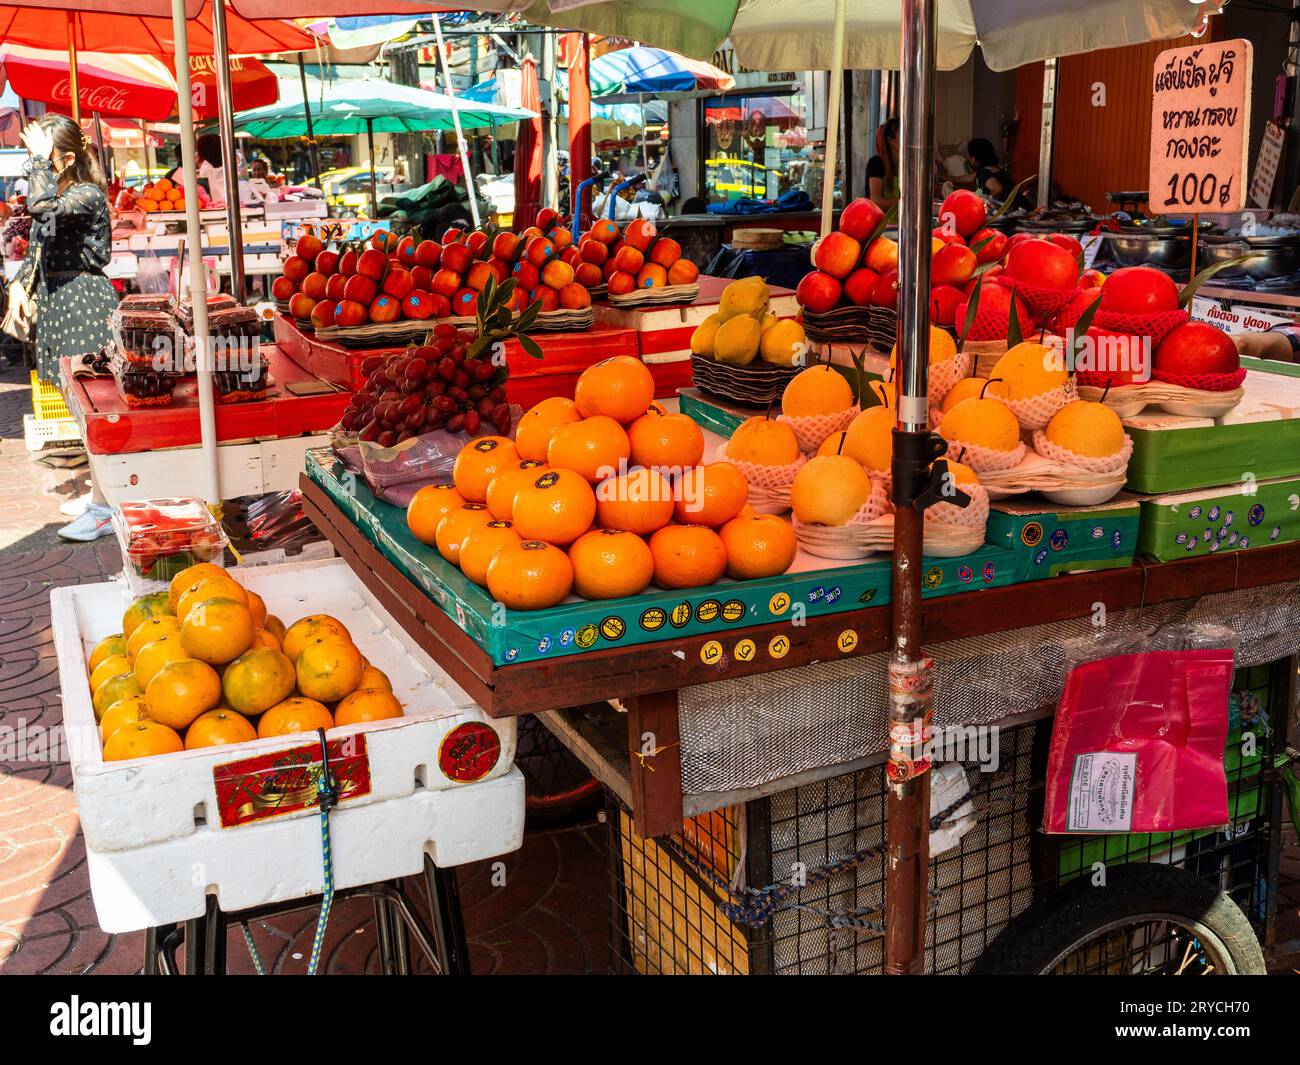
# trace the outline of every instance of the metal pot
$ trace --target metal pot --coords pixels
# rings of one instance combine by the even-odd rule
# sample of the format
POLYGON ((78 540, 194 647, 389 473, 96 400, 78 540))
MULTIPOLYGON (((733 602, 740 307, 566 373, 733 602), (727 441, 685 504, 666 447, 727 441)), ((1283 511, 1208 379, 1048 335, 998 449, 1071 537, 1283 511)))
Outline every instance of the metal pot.
POLYGON ((1019 232, 1034 233, 1060 233, 1078 235, 1084 235, 1090 233, 1097 224, 1098 220, 1088 216, 1083 217, 1064 217, 1057 219, 1027 219, 1021 222, 1018 228, 1019 232))
POLYGON ((1211 279, 1231 280, 1246 277, 1259 281, 1288 276, 1300 270, 1300 234, 1293 236, 1239 237, 1216 235, 1201 238, 1198 248, 1197 271, 1202 270, 1210 266, 1244 254, 1254 253, 1258 256, 1240 265, 1223 269, 1211 279))

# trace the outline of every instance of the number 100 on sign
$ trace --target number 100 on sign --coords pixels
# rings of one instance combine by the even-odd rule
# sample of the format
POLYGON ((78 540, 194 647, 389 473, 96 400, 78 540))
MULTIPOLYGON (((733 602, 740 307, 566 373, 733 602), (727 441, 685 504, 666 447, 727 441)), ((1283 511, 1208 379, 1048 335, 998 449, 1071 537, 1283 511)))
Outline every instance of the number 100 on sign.
POLYGON ((1153 71, 1149 187, 1152 208, 1162 213, 1212 211, 1233 213, 1243 206, 1253 58, 1251 43, 1241 38, 1166 50, 1157 57, 1153 71))

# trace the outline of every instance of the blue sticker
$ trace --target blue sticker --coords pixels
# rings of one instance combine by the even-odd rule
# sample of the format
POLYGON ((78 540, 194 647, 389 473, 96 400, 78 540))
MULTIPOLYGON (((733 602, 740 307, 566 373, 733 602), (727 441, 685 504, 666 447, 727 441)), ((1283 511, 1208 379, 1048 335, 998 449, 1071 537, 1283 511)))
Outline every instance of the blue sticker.
POLYGON ((1228 531, 1226 526, 1221 526, 1218 530, 1217 534, 1217 538, 1221 540, 1225 539, 1228 535, 1228 531))
POLYGON ((1235 545, 1238 539, 1238 535, 1236 531, 1234 531, 1229 534, 1228 541, 1229 545, 1235 545))
POLYGON ((1041 564, 1046 560, 1048 553, 1046 550, 1041 550, 1034 556, 1034 564, 1041 564))
POLYGON ((1201 539, 1205 542, 1209 542, 1214 538, 1215 530, 1210 527, 1204 529, 1201 535, 1201 539))
POLYGON ((512 661, 517 657, 519 652, 517 648, 509 648, 504 655, 506 661, 512 661))
POLYGON ((1280 537, 1281 531, 1280 526, 1274 526, 1270 532, 1270 540, 1276 541, 1280 537))
POLYGON ((982 573, 984 582, 990 582, 994 579, 995 573, 995 566, 993 562, 989 562, 984 565, 982 573))
POLYGON ((1187 537, 1185 533, 1179 532, 1174 539, 1177 544, 1182 544, 1186 541, 1187 537))
POLYGON ((1214 553, 1218 551, 1221 545, 1221 541, 1217 539, 1211 543, 1210 548, 1210 553, 1214 553))
POLYGON ((552 639, 550 635, 544 635, 538 642, 537 649, 540 654, 545 654, 549 652, 552 643, 552 639))
POLYGON ((973 573, 969 566, 963 565, 957 569, 957 576, 960 581, 964 583, 969 583, 973 577, 973 573))
POLYGON ((1059 551, 1066 547, 1068 543, 1068 535, 1064 529, 1057 528, 1052 534, 1048 543, 1053 551, 1059 551))
POLYGON ((1216 504, 1210 508, 1207 514, 1208 519, 1212 521, 1217 520, 1220 514, 1220 507, 1216 504))
POLYGON ((1112 535, 1112 543, 1113 547, 1118 548, 1121 546, 1122 540, 1122 535, 1120 530, 1116 530, 1112 535))
POLYGON ((1199 517, 1202 511, 1201 505, 1194 505, 1189 510, 1188 514, 1191 519, 1195 519, 1199 517))
POLYGON ((807 598, 810 603, 816 602, 824 596, 826 590, 820 586, 812 588, 808 593, 807 598))
POLYGON ((572 643, 576 634, 574 628, 567 628, 560 634, 560 646, 567 647, 572 643))
POLYGON ((1189 552, 1193 551, 1196 547, 1198 542, 1195 536, 1188 538, 1186 545, 1186 550, 1189 552))
POLYGON ((1238 542, 1238 547, 1243 549, 1248 548, 1250 544, 1250 540, 1248 536, 1242 535, 1238 542))
POLYGON ((1248 513, 1248 521, 1250 525, 1255 526, 1259 525, 1263 520, 1265 512, 1264 507, 1260 504, 1254 504, 1248 513))
POLYGON ((842 589, 838 586, 831 589, 826 595, 824 601, 826 605, 830 605, 836 602, 842 595, 842 589))
POLYGON ((1229 509, 1224 512, 1224 522, 1225 526, 1232 526, 1235 516, 1234 511, 1229 509))
POLYGON ((1091 531, 1091 535, 1093 539, 1102 539, 1105 535, 1105 531, 1103 527, 1099 526, 1094 526, 1091 531))

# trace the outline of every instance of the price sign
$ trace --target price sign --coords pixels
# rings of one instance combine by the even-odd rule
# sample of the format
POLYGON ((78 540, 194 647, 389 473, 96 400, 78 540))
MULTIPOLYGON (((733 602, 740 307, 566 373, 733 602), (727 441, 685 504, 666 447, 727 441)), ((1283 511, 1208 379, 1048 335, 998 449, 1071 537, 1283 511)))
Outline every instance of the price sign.
POLYGON ((1252 50, 1250 41, 1237 39, 1167 50, 1159 55, 1154 65, 1149 187, 1150 207, 1158 213, 1234 212, 1243 207, 1246 175, 1246 134, 1249 127, 1252 50))
POLYGON ((1285 134, 1281 125, 1275 121, 1270 121, 1266 125, 1257 160, 1255 172, 1250 188, 1250 198, 1253 203, 1262 208, 1269 207, 1271 197, 1282 155, 1285 134))

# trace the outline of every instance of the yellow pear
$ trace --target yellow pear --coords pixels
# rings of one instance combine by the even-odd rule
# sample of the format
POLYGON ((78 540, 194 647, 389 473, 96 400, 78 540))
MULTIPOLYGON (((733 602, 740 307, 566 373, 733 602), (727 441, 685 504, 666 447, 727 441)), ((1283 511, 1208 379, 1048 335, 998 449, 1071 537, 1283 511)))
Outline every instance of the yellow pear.
POLYGON ((752 277, 730 283, 722 293, 718 313, 724 323, 740 315, 746 315, 754 318, 757 322, 761 322, 768 310, 770 295, 766 282, 760 277, 752 277))
POLYGON ((796 365, 805 357, 808 347, 805 332, 801 324, 792 318, 778 321, 762 333, 760 350, 764 360, 774 364, 788 367, 796 365))
POLYGON ((732 365, 742 366, 750 364, 758 353, 761 335, 759 322, 754 318, 747 315, 739 315, 723 323, 719 328, 714 340, 714 356, 718 361, 732 365))
POLYGON ((716 313, 707 318, 693 331, 690 342, 690 349, 693 355, 708 356, 713 356, 716 335, 722 322, 720 315, 716 313))

